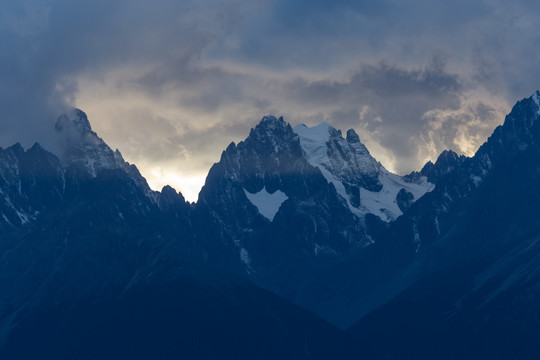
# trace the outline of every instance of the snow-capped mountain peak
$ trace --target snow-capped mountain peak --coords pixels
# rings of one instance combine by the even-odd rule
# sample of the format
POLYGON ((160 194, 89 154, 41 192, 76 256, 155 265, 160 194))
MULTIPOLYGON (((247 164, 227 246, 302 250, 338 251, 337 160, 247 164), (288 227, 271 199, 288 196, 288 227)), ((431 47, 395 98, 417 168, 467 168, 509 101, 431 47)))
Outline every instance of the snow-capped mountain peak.
POLYGON ((93 177, 96 177, 99 170, 119 168, 121 164, 117 161, 117 157, 107 144, 93 131, 85 113, 78 109, 72 109, 71 111, 60 116, 57 121, 55 127, 57 134, 59 134, 59 141, 62 149, 60 154, 60 159, 68 166, 74 166, 85 171, 93 177))
POLYGON ((294 131, 299 137, 302 148, 309 163, 320 170, 329 183, 334 185, 338 193, 354 214, 363 217, 368 213, 374 214, 387 222, 392 221, 402 214, 402 210, 397 199, 398 193, 405 191, 415 201, 427 192, 431 191, 435 187, 424 177, 420 177, 414 181, 391 173, 372 157, 367 148, 361 142, 359 137, 353 129, 348 130, 345 140, 341 132, 325 122, 313 127, 308 127, 302 124, 294 127, 294 131))
POLYGON ((60 116, 57 121, 55 127, 57 133, 59 137, 58 141, 60 148, 59 158, 66 167, 72 166, 94 178, 97 177, 99 172, 103 170, 120 169, 124 170, 146 194, 151 200, 155 202, 157 198, 156 192, 152 191, 145 180, 141 175, 136 167, 125 161, 122 155, 118 150, 114 151, 93 131, 87 116, 81 109, 73 109, 67 113, 60 116))

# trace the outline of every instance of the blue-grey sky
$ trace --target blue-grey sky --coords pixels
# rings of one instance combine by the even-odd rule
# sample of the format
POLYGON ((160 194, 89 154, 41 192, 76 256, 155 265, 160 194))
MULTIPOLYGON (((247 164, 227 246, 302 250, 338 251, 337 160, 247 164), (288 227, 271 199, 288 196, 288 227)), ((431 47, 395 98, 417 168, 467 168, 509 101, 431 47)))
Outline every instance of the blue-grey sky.
POLYGON ((313 125, 325 120, 340 129, 354 128, 375 157, 390 169, 402 174, 420 168, 424 162, 448 148, 470 156, 509 112, 511 105, 540 87, 540 1, 467 0, 439 1, 264 0, 254 1, 226 0, 121 0, 117 1, 31 0, 3 0, 0 15, 0 145, 6 146, 18 141, 27 147, 37 140, 53 148, 51 133, 55 119, 66 107, 77 106, 88 114, 94 129, 111 147, 120 149, 126 159, 136 164, 156 189, 168 182, 194 201, 209 168, 229 142, 242 140, 265 114, 283 115, 288 122, 313 125))

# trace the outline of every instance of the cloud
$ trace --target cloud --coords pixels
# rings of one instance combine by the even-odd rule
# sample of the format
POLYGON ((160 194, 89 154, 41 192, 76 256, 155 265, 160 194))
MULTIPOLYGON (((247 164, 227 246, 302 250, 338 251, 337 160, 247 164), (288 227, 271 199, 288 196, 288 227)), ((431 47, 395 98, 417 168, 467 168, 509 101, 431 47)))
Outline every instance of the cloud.
POLYGON ((458 0, 448 3, 419 1, 302 1, 264 0, 249 2, 238 0, 157 0, 150 5, 146 1, 134 0, 80 2, 63 0, 24 0, 5 3, 0 18, 0 145, 5 146, 20 140, 26 147, 36 140, 53 146, 50 135, 55 118, 68 106, 77 105, 88 113, 95 131, 157 183, 171 178, 182 191, 181 181, 192 184, 200 180, 230 141, 241 141, 264 114, 284 115, 292 124, 327 121, 342 129, 355 128, 372 153, 388 167, 401 173, 415 169, 447 147, 470 155, 510 109, 510 104, 539 88, 540 69, 535 60, 540 57, 540 32, 537 25, 540 3, 524 0, 515 2, 458 0))
POLYGON ((420 137, 422 141, 419 145, 419 153, 425 156, 425 160, 430 159, 434 159, 440 152, 441 148, 448 149, 452 149, 460 153, 470 156, 474 155, 478 148, 487 138, 493 131, 498 119, 502 119, 509 110, 505 103, 486 103, 476 98, 474 94, 466 93, 462 95, 460 107, 453 109, 436 109, 426 112, 423 117, 426 122, 426 126, 423 130, 420 137))
POLYGON ((78 83, 81 77, 88 76, 100 78, 114 69, 138 69, 155 68, 183 59, 197 58, 202 50, 228 26, 242 16, 242 4, 238 1, 214 1, 211 11, 196 1, 157 0, 150 6, 142 0, 108 2, 100 0, 90 2, 59 0, 39 1, 35 0, 4 3, 0 20, 0 116, 4 130, 0 139, 3 145, 13 139, 20 139, 27 143, 37 140, 47 141, 46 130, 59 114, 68 106, 74 103, 78 93, 78 83))

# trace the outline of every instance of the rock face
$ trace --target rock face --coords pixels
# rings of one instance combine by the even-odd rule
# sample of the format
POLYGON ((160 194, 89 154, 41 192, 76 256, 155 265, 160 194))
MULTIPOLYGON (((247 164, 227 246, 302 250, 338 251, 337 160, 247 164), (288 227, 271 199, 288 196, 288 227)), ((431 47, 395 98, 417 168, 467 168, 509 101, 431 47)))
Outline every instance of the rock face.
POLYGON ((247 139, 237 145, 231 144, 222 155, 221 161, 212 167, 195 208, 200 229, 209 238, 219 239, 219 243, 227 245, 233 250, 232 257, 241 261, 239 270, 273 286, 283 281, 285 277, 321 254, 347 251, 352 247, 365 245, 368 241, 361 228, 360 219, 351 214, 346 205, 318 169, 308 162, 298 136, 282 118, 265 117, 250 133, 247 139))
POLYGON ((87 174, 92 177, 96 177, 99 171, 107 169, 115 169, 120 167, 120 163, 115 156, 115 154, 105 142, 93 131, 85 113, 78 109, 73 109, 70 113, 61 115, 56 122, 55 129, 59 136, 59 140, 62 144, 63 151, 60 155, 60 158, 66 166, 76 168, 80 171, 87 174))
POLYGON ((450 150, 444 150, 439 156, 437 160, 434 165, 430 160, 423 168, 419 173, 425 176, 431 181, 436 182, 443 177, 453 171, 461 165, 466 161, 467 157, 462 155, 460 156, 454 152, 450 150))
POLYGON ((214 165, 201 192, 195 211, 201 227, 198 232, 206 232, 206 237, 218 239, 221 244, 230 244, 229 257, 235 253, 247 275, 258 284, 291 298, 290 287, 310 272, 304 273, 305 269, 318 266, 323 261, 346 255, 371 244, 374 240, 367 231, 366 214, 372 214, 382 222, 394 221, 402 212, 399 206, 398 192, 406 190, 409 205, 435 187, 421 174, 414 179, 405 178, 390 173, 372 157, 353 130, 348 130, 346 140, 339 131, 325 123, 312 128, 301 125, 293 128, 281 118, 267 116, 251 131, 247 139, 237 144, 232 143, 222 155, 220 162, 214 165))
POLYGON ((37 219, 42 212, 54 211, 58 204, 62 201, 65 190, 65 172, 57 158, 37 144, 26 152, 18 143, 4 150, 0 148, 0 228, 2 232, 6 232, 37 219))

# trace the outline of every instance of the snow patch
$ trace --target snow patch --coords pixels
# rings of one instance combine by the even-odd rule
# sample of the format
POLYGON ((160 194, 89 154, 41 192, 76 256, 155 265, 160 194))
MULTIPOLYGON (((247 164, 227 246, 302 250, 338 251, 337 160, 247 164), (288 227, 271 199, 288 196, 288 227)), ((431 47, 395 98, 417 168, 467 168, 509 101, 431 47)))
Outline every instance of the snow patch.
POLYGON ((417 245, 416 250, 415 248, 415 253, 418 253, 419 250, 421 245, 421 240, 418 231, 416 223, 413 224, 414 241, 417 245))
POLYGON ((481 177, 474 175, 473 176, 472 174, 471 179, 473 182, 476 188, 477 187, 481 184, 481 183, 483 179, 481 177))
POLYGON ((8 219, 3 213, 2 216, 6 223, 9 223, 7 224, 12 225, 10 221, 8 219))
POLYGON ((533 94, 532 98, 533 100, 536 104, 538 108, 537 113, 538 114, 540 115, 540 101, 539 92, 537 91, 533 94))
POLYGON ((253 194, 244 189, 246 196, 251 203, 258 209, 259 213, 267 218, 272 222, 275 215, 278 211, 282 203, 288 199, 287 195, 281 191, 277 190, 273 193, 269 193, 265 187, 260 191, 253 194))
POLYGON ((401 188, 413 194, 415 201, 424 195, 424 194, 433 190, 435 186, 427 181, 427 177, 422 177, 417 183, 407 182, 405 179, 382 168, 379 175, 379 180, 384 187, 378 192, 374 192, 361 188, 360 191, 361 212, 374 214, 380 217, 383 221, 388 222, 392 221, 403 214, 397 203, 396 197, 401 188))
POLYGON ((324 122, 316 126, 309 128, 303 124, 294 127, 293 131, 299 135, 301 145, 306 154, 308 162, 313 165, 318 166, 325 163, 329 163, 328 153, 326 144, 329 139, 330 131, 333 127, 327 123, 324 122))
POLYGON ((20 220, 22 225, 23 225, 29 222, 29 219, 27 215, 16 210, 15 209, 17 216, 18 216, 20 220))
POLYGON ((239 252, 241 261, 248 267, 250 267, 251 259, 250 259, 248 251, 244 248, 240 248, 239 252))
POLYGON ((328 246, 323 246, 316 244, 315 245, 314 250, 314 254, 317 256, 319 256, 319 254, 331 254, 335 255, 336 253, 337 252, 330 247, 328 246))

